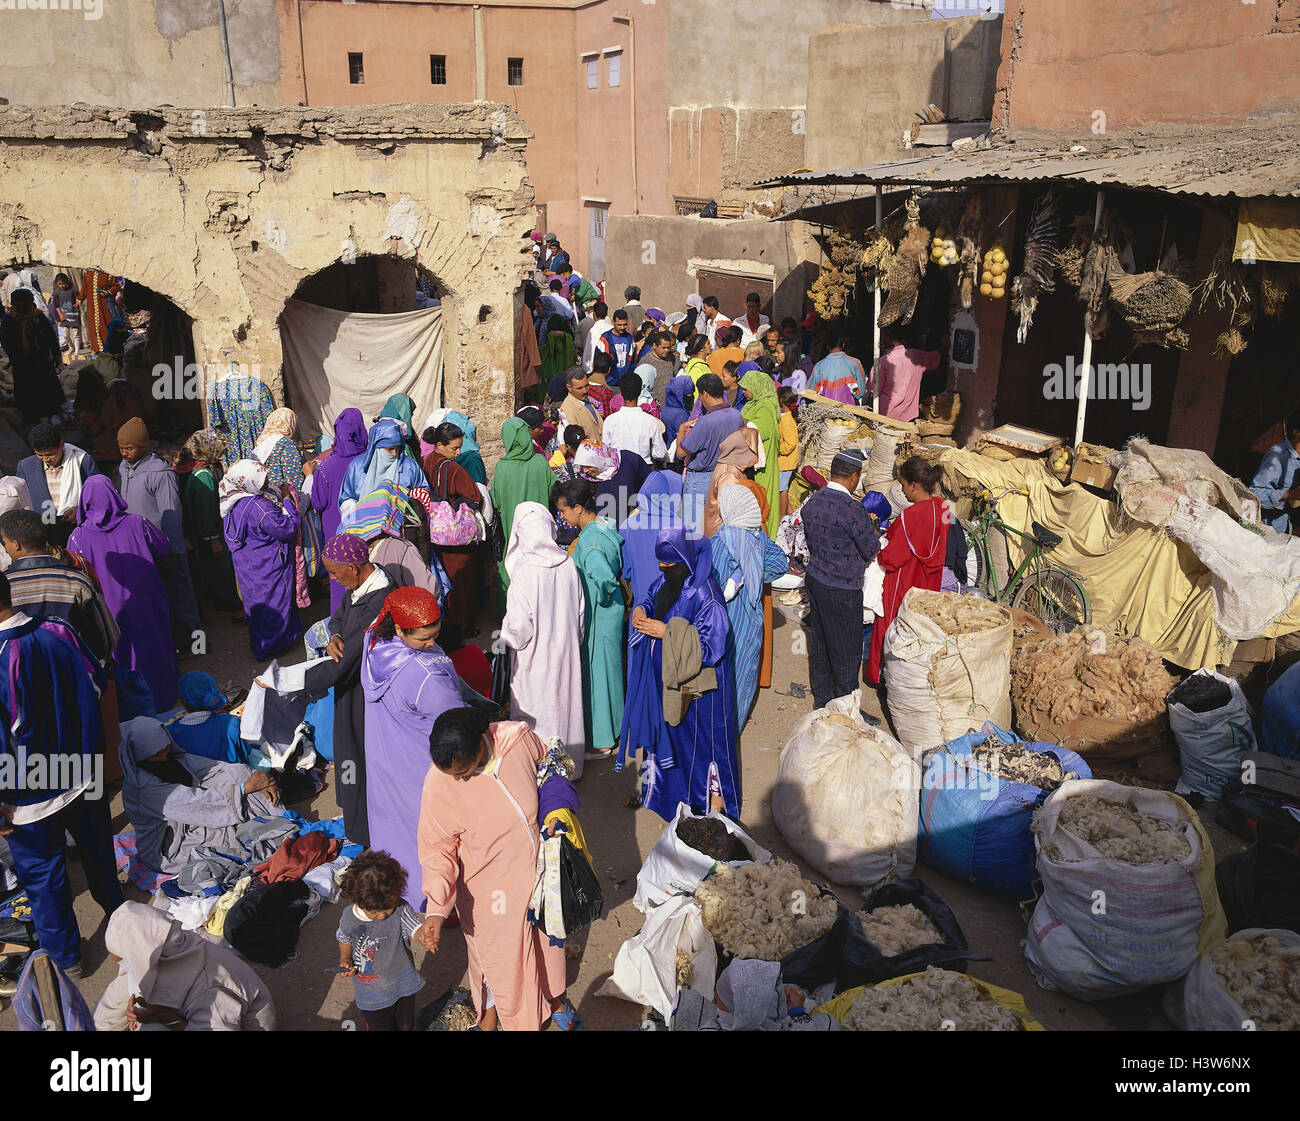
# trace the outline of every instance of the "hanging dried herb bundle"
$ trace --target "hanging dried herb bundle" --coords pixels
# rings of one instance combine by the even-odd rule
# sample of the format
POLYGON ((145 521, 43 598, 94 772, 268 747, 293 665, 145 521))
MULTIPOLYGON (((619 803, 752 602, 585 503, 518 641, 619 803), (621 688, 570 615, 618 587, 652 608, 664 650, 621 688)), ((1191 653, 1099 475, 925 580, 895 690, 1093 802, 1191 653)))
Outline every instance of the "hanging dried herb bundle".
POLYGON ((850 236, 846 229, 840 228, 829 236, 827 253, 821 264, 818 277, 810 287, 809 296, 819 317, 825 320, 839 319, 846 314, 849 300, 855 289, 867 247, 850 236))
POLYGON ((1186 350, 1189 340, 1188 335, 1180 326, 1190 310, 1193 300, 1192 291, 1182 278, 1185 269, 1175 247, 1171 247, 1158 268, 1151 272, 1132 274, 1119 270, 1111 273, 1109 280, 1110 298, 1132 330, 1136 345, 1150 344, 1186 350))
POLYGON ((1070 224, 1070 235, 1065 248, 1061 250, 1058 259, 1058 268, 1061 281, 1071 287, 1078 288, 1081 282, 1084 260, 1093 240, 1093 219, 1088 213, 1077 215, 1070 224))
POLYGON ((1055 274, 1064 221, 1060 198, 1053 188, 1038 199, 1031 212, 1027 228, 1023 270, 1013 283, 1012 305, 1019 317, 1017 340, 1022 343, 1027 339, 1039 298, 1055 290, 1055 274))
POLYGON ((1280 318, 1289 290, 1295 281, 1295 275, 1290 266, 1268 262, 1258 266, 1259 306, 1264 315, 1270 318, 1280 318))
POLYGON ((878 324, 883 327, 897 322, 904 324, 909 322, 915 310, 921 282, 926 270, 931 247, 931 231, 919 223, 919 217, 908 219, 905 236, 900 242, 888 271, 888 296, 881 310, 878 324))
POLYGON ((882 291, 888 291, 888 272, 895 254, 893 246, 887 236, 876 231, 874 227, 867 234, 868 244, 862 255, 861 272, 865 279, 870 279, 873 273, 882 291))

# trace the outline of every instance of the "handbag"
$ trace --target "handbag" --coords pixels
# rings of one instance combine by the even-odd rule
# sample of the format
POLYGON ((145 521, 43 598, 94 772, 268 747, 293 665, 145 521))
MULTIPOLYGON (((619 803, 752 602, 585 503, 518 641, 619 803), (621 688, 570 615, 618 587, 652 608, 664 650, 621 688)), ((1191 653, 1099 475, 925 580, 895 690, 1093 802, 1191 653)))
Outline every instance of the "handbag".
POLYGON ((494 558, 498 561, 503 561, 506 550, 506 543, 502 518, 499 510, 494 510, 488 533, 488 537, 494 558))
POLYGON ((450 461, 444 461, 438 468, 430 487, 432 501, 430 507, 430 538, 433 544, 445 547, 459 547, 474 543, 478 536, 478 524, 473 506, 461 496, 447 497, 444 481, 444 470, 450 467, 450 461))

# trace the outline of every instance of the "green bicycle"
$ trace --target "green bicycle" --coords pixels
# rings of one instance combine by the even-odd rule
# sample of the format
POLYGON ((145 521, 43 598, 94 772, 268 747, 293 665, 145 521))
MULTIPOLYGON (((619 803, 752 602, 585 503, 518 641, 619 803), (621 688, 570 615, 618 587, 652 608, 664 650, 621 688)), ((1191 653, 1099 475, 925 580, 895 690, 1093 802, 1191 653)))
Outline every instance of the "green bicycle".
POLYGON ((1008 604, 1037 616, 1054 631, 1062 633, 1091 622, 1091 608, 1081 577, 1050 562, 1045 555, 1063 540, 1034 520, 1031 524, 1032 533, 1026 533, 1001 520, 997 512, 997 500, 1010 494, 1028 495, 1024 489, 1008 488, 995 495, 985 488, 975 492, 976 505, 973 520, 961 523, 967 534, 976 563, 975 584, 993 602, 1008 604), (1018 567, 1011 571, 1008 544, 1011 536, 1025 541, 1026 553, 1018 567), (998 570, 1004 574, 1005 584, 1000 586, 998 570))

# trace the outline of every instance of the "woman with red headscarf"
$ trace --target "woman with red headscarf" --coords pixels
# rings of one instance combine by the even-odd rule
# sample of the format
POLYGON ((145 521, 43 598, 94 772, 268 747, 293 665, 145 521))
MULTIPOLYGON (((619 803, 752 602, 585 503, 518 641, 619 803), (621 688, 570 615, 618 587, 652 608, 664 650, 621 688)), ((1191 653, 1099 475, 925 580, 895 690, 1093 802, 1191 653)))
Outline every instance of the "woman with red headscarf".
POLYGON ((430 765, 429 734, 439 714, 463 704, 460 686, 453 664, 436 643, 442 620, 436 597, 421 587, 404 587, 389 593, 365 640, 361 677, 365 700, 365 758, 366 792, 371 848, 391 853, 407 873, 406 901, 416 910, 423 910, 422 874, 417 849, 417 833, 424 780, 430 765))

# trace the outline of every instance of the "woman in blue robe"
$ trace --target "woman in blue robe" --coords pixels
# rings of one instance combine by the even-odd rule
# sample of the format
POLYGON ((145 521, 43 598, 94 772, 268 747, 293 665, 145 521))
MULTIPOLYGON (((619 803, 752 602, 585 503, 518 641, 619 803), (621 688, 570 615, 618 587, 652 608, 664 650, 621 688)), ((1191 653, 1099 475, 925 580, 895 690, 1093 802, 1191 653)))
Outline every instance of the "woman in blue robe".
POLYGON ((630 755, 641 748, 640 803, 670 821, 682 801, 701 814, 712 806, 738 820, 741 810, 741 784, 731 666, 727 651, 729 627, 723 596, 711 572, 711 544, 706 537, 688 537, 683 528, 660 530, 655 551, 662 573, 632 613, 629 629, 627 690, 618 771, 630 755), (678 724, 670 726, 663 711, 662 640, 670 621, 681 618, 692 626, 698 637, 702 666, 714 669, 717 687, 694 696, 678 724))
POLYGON ((682 477, 679 473, 665 470, 653 472, 641 487, 637 497, 637 509, 619 526, 619 533, 624 539, 622 577, 631 584, 634 604, 642 601, 661 573, 655 551, 660 530, 683 526, 681 502, 682 477))
POLYGON ((405 489, 428 486, 422 465, 410 453, 406 445, 406 433, 400 421, 385 417, 377 421, 369 430, 366 453, 351 460, 344 475, 339 497, 341 515, 345 517, 357 501, 375 491, 383 482, 392 482, 405 489))

